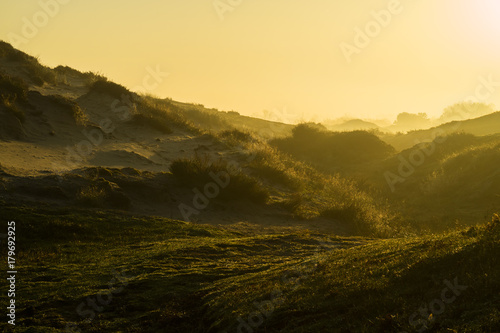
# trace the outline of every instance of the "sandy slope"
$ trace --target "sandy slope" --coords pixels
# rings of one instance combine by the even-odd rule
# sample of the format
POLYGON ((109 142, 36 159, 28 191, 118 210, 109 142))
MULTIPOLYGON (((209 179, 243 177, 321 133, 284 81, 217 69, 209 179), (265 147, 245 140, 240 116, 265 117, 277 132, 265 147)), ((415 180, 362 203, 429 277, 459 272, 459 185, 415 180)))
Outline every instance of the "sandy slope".
MULTIPOLYGON (((88 89, 81 78, 68 74, 63 83, 57 85, 31 86, 30 89, 41 94, 30 93, 30 101, 35 105, 35 109, 26 108, 27 119, 23 125, 27 136, 22 140, 0 141, 0 162, 2 166, 26 174, 33 174, 54 169, 62 171, 91 166, 120 167, 128 167, 150 171, 167 171, 172 160, 193 155, 197 151, 210 154, 214 148, 210 138, 202 136, 195 136, 177 129, 173 134, 165 135, 152 129, 134 126, 123 121, 114 113, 111 106, 115 98, 101 94, 87 94, 88 89), (87 126, 78 126, 70 115, 65 114, 60 108, 49 103, 44 97, 51 95, 60 95, 76 100, 89 119, 87 126), (103 134, 100 130, 103 121, 107 121, 112 131, 103 134)), ((16 67, 4 63, 2 68, 7 68, 6 72, 15 73, 16 67)))

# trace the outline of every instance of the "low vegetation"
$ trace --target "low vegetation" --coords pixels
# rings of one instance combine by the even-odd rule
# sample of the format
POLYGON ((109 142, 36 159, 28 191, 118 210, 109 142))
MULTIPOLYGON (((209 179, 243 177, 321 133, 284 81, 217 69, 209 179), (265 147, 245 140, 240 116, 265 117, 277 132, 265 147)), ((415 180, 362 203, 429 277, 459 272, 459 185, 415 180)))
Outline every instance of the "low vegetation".
POLYGON ((89 185, 84 186, 76 195, 77 203, 85 207, 102 208, 112 208, 126 210, 130 208, 131 202, 130 200, 117 185, 102 178, 101 179, 94 181, 89 185))
POLYGON ((183 116, 179 110, 167 101, 161 100, 148 96, 142 96, 142 98, 136 106, 136 113, 133 114, 130 122, 140 126, 147 126, 156 129, 164 134, 168 134, 172 132, 173 127, 186 130, 192 133, 200 134, 202 131, 196 127, 183 116))
POLYGON ((248 132, 242 131, 237 129, 234 129, 230 130, 225 130, 218 133, 218 137, 219 137, 234 145, 249 142, 253 140, 252 134, 248 132))
POLYGON ((383 160, 395 152, 394 148, 380 140, 376 135, 365 131, 343 132, 330 132, 309 124, 300 124, 293 129, 291 137, 272 139, 270 144, 276 147, 282 151, 300 159, 318 164, 323 168, 334 169, 343 168, 376 160, 383 160))
POLYGON ((207 130, 218 130, 230 128, 232 126, 225 120, 224 120, 218 112, 213 111, 201 108, 193 107, 186 108, 183 112, 184 115, 199 128, 203 128, 207 130))
MULTIPOLYGON (((237 332, 239 326, 269 332, 318 332, 341 328, 346 332, 396 332, 426 329, 433 332, 495 332, 500 326, 500 314, 494 305, 500 300, 500 222, 497 216, 488 224, 430 237, 384 240, 386 241, 290 231, 259 235, 153 217, 139 216, 102 210, 56 209, 44 207, 11 206, 1 201, 0 220, 17 220, 18 270, 25 272, 16 303, 18 318, 15 332, 81 331, 118 332, 125 327, 131 332, 183 331, 188 332, 237 332), (435 304, 449 284, 460 287, 446 292, 448 300, 442 309, 435 304), (111 293, 108 284, 117 274, 120 278, 111 293), (87 305, 88 299, 98 301, 99 311, 87 305)), ((14 332, 4 320, 0 325, 3 332, 14 332)))
POLYGON ((89 92, 106 94, 116 99, 121 100, 123 96, 131 96, 132 93, 125 87, 116 83, 109 81, 105 78, 99 78, 90 84, 89 92))
POLYGON ((344 249, 330 250, 323 242, 317 255, 276 265, 271 269, 245 276, 240 276, 215 282, 207 289, 211 292, 208 297, 210 318, 214 318, 213 328, 236 332, 242 322, 266 332, 319 332, 337 330, 341 332, 409 332, 418 331, 441 332, 495 332, 500 326, 500 312, 492 304, 500 299, 500 270, 498 254, 500 254, 500 222, 498 216, 494 216, 493 221, 487 225, 460 230, 433 237, 398 239, 370 243, 344 249), (450 297, 445 304, 442 300, 445 288, 450 297))
POLYGON ((265 180, 269 187, 269 191, 274 191, 276 196, 284 198, 280 204, 291 208, 291 212, 295 217, 308 220, 320 217, 331 219, 333 223, 341 224, 355 234, 368 235, 380 237, 390 237, 408 232, 407 226, 396 213, 392 212, 386 200, 382 197, 373 195, 361 189, 354 181, 344 178, 337 174, 331 174, 319 171, 308 163, 300 162, 272 147, 264 144, 249 145, 250 154, 247 158, 245 166, 253 175, 265 180))
POLYGON ((50 101, 56 104, 69 111, 71 115, 75 120, 77 124, 82 125, 86 124, 88 120, 87 116, 80 107, 75 101, 63 96, 59 95, 49 95, 48 97, 50 101))
POLYGON ((41 86, 45 83, 49 83, 53 84, 56 83, 56 76, 53 71, 49 68, 40 64, 37 58, 15 49, 8 43, 0 41, 0 57, 14 63, 18 66, 20 74, 25 76, 26 79, 32 82, 37 86, 41 86))
POLYGON ((8 98, 22 102, 24 102, 27 100, 27 96, 28 88, 26 84, 22 79, 10 76, 6 74, 0 73, 0 93, 3 99, 8 98))
POLYGON ((20 103, 27 103, 27 93, 28 89, 27 86, 23 80, 19 78, 14 78, 5 74, 0 73, 0 108, 13 115, 21 122, 24 122, 26 118, 24 112, 18 105, 20 103))
POLYGON ((266 203, 269 197, 269 195, 267 191, 258 180, 245 174, 236 166, 230 165, 227 161, 221 160, 212 161, 208 156, 201 157, 197 155, 193 158, 189 159, 179 159, 172 162, 170 169, 171 173, 185 186, 198 187, 203 189, 208 183, 216 183, 221 192, 217 197, 222 200, 251 201, 257 203, 266 203))
POLYGON ((486 216, 492 214, 497 208, 500 180, 500 174, 498 170, 500 137, 496 136, 477 137, 467 133, 456 133, 438 138, 431 143, 419 144, 407 149, 379 164, 375 163, 365 170, 368 184, 372 188, 371 192, 386 198, 416 230, 425 230, 433 232, 448 230, 458 225, 473 225, 486 216), (394 182, 392 191, 383 175, 390 171, 394 177, 401 177, 394 182), (416 155, 419 163, 415 165, 410 161, 415 162, 416 155), (478 210, 484 213, 478 215, 478 210))

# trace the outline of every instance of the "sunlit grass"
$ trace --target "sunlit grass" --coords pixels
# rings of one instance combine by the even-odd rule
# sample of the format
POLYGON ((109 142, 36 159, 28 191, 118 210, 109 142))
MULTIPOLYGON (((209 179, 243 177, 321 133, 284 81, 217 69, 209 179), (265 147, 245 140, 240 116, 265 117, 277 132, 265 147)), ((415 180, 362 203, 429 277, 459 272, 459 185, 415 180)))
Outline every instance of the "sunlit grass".
MULTIPOLYGON (((441 235, 402 239, 380 240, 350 237, 345 238, 300 232, 255 235, 154 217, 143 217, 107 211, 61 210, 44 208, 12 207, 3 205, 0 218, 17 220, 18 271, 22 273, 22 281, 19 285, 17 332, 63 331, 67 321, 77 324, 83 331, 118 332, 126 328, 130 332, 150 332, 175 330, 194 332, 221 331, 236 331, 239 316, 248 322, 248 315, 259 311, 255 304, 265 304, 279 290, 281 300, 259 326, 259 330, 270 332, 316 332, 338 327, 358 332, 413 330, 408 318, 422 306, 440 297, 445 281, 456 279, 467 288, 444 312, 427 323, 434 331, 440 332, 448 329, 493 332, 500 323, 499 312, 489 305, 500 299, 500 222, 498 216, 488 225, 460 230, 441 235), (75 312, 79 304, 105 291, 116 270, 130 277, 123 289, 90 323, 75 312)), ((1 323, 3 331, 10 331, 6 324, 1 323)))

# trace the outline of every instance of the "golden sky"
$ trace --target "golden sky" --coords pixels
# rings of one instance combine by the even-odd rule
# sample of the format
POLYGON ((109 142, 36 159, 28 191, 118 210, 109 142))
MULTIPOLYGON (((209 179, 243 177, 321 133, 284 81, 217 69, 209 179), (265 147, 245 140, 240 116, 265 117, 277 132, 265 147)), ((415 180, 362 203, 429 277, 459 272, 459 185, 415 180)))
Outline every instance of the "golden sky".
POLYGON ((50 66, 62 64, 84 71, 99 71, 111 79, 130 88, 149 87, 151 94, 181 101, 199 103, 222 110, 233 110, 249 115, 259 115, 264 110, 285 110, 282 121, 318 120, 348 115, 369 118, 394 118, 400 112, 424 112, 437 117, 445 106, 474 97, 480 101, 500 105, 500 0, 375 0, 353 1, 321 0, 308 1, 278 0, 146 0, 142 1, 92 0, 4 0, 0 5, 0 38, 28 53, 40 57, 41 62, 50 66), (155 68, 170 75, 161 78, 158 84, 142 84, 155 68))

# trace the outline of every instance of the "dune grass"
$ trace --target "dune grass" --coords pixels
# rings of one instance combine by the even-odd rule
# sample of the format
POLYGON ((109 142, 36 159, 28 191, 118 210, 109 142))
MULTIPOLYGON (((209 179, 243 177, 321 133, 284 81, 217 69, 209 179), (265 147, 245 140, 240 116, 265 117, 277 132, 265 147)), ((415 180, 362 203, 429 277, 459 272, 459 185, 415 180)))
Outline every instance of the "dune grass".
POLYGON ((194 134, 201 134, 202 130, 193 125, 178 109, 178 108, 172 105, 167 100, 161 100, 150 96, 142 95, 140 101, 136 104, 137 113, 133 114, 130 122, 137 125, 153 128, 165 134, 173 133, 173 128, 176 128, 186 130, 194 134))
MULTIPOLYGON (((254 330, 270 332, 390 332, 413 331, 426 325, 429 332, 496 332, 500 325, 500 314, 494 305, 500 300, 500 223, 498 215, 487 225, 459 230, 440 235, 402 239, 380 240, 351 237, 346 238, 301 232, 281 232, 274 234, 255 235, 154 217, 136 216, 118 212, 19 206, 10 206, 1 201, 0 219, 17 221, 18 271, 23 273, 23 282, 18 284, 17 323, 15 332, 64 332, 66 327, 77 327, 83 331, 115 332, 119 331, 136 332, 180 331, 199 332, 237 332, 242 319, 248 326, 250 314, 254 330), (455 281, 466 287, 438 314, 425 309, 425 317, 418 314, 419 308, 440 298, 447 281, 455 281), (109 294, 109 286, 117 271, 123 278, 105 303, 99 303, 100 296, 109 294), (93 309, 86 304, 90 298, 96 301, 101 311, 93 311, 95 317, 89 321, 93 309), (83 301, 86 312, 76 310, 83 301)), ((11 326, 2 321, 0 328, 5 332, 13 332, 11 326)))
POLYGON ((27 96, 28 88, 26 84, 23 80, 19 78, 15 78, 5 74, 0 73, 0 105, 4 110, 13 115, 21 122, 24 122, 26 118, 24 111, 17 105, 20 103, 27 103, 27 96))
POLYGON ((250 142, 254 139, 251 133, 249 132, 244 131, 236 129, 227 129, 217 133, 217 137, 220 138, 231 145, 237 145, 243 143, 250 142))
POLYGON ((25 73, 30 81, 34 84, 41 87, 44 83, 48 83, 52 84, 56 83, 56 76, 54 72, 49 68, 40 64, 38 58, 29 55, 25 53, 13 48, 10 44, 0 40, 0 56, 8 61, 16 63, 19 67, 20 71, 25 73))
POLYGON ((250 201, 257 203, 266 203, 269 197, 267 190, 261 184, 258 180, 244 173, 238 168, 221 159, 217 160, 213 160, 207 156, 202 156, 196 155, 192 158, 187 158, 174 160, 169 168, 171 172, 184 186, 198 187, 202 189, 208 184, 213 183, 219 185, 220 191, 218 198, 223 200, 250 201))
MULTIPOLYGON (((418 331, 441 332, 496 332, 500 326, 500 312, 491 305, 500 300, 500 271, 499 267, 500 241, 500 221, 496 215, 491 223, 482 227, 465 229, 431 237, 387 240, 372 242, 362 246, 331 251, 278 266, 251 276, 239 276, 227 281, 219 281, 210 288, 210 317, 218 319, 217 328, 225 327, 228 332, 237 332, 239 316, 249 323, 251 314, 259 313, 259 305, 270 310, 268 300, 272 300, 272 293, 279 290, 282 297, 269 318, 262 314, 262 323, 258 326, 259 330, 270 332, 409 332, 418 331), (449 288, 450 301, 442 307, 437 307, 448 284, 464 286, 454 294, 449 288)), ((255 315, 252 321, 260 323, 255 315)))
POLYGON ((99 93, 106 94, 121 101, 122 95, 129 96, 132 94, 128 89, 123 86, 113 82, 109 81, 105 78, 100 78, 91 83, 89 88, 89 92, 99 93))
POLYGON ((266 181, 269 191, 279 189, 276 195, 283 198, 280 204, 290 208, 290 212, 297 218, 309 220, 318 217, 323 217, 344 225, 355 234, 382 237, 388 237, 409 232, 407 224, 393 212, 384 198, 375 196, 359 188, 355 182, 339 175, 320 171, 308 163, 299 161, 275 148, 264 143, 255 143, 246 145, 250 155, 246 159, 245 167, 255 176, 266 181))

